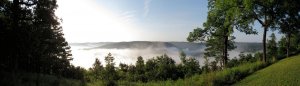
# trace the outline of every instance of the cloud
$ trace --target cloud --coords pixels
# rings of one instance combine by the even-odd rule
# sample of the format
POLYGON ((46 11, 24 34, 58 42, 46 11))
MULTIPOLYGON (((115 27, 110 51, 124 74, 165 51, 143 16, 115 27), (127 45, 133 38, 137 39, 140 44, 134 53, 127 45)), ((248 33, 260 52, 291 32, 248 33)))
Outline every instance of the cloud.
POLYGON ((135 15, 136 11, 124 11, 126 12, 122 12, 119 17, 121 18, 119 19, 123 21, 121 22, 125 24, 130 24, 134 22, 135 20, 135 15))
POLYGON ((144 15, 142 16, 147 17, 150 10, 149 6, 151 1, 153 0, 144 0, 144 15))

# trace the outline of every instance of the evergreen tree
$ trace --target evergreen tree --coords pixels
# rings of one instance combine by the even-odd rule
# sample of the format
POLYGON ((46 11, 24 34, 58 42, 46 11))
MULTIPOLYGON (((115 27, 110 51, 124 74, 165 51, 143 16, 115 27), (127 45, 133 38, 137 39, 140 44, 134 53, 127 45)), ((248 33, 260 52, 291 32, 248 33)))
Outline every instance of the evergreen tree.
POLYGON ((106 56, 105 55, 105 60, 106 64, 105 69, 103 80, 105 80, 105 85, 109 86, 113 86, 116 85, 116 81, 118 78, 117 71, 116 73, 115 66, 114 67, 115 63, 113 62, 114 58, 111 53, 107 53, 109 54, 106 56))
POLYGON ((92 69, 94 76, 95 79, 98 80, 102 79, 103 75, 102 72, 103 74, 104 68, 98 58, 96 58, 94 63, 92 67, 92 69))
POLYGON ((24 72, 31 72, 36 73, 51 74, 59 76, 70 77, 68 78, 74 77, 69 75, 73 70, 71 65, 69 61, 72 60, 71 54, 70 47, 66 41, 63 36, 62 28, 60 25, 59 19, 55 16, 55 11, 57 7, 56 0, 1 0, 0 5, 0 12, 1 30, 0 39, 3 44, 0 45, 2 50, 1 55, 2 55, 1 60, 2 67, 5 71, 24 72))
POLYGON ((136 78, 138 78, 134 80, 140 80, 141 81, 146 82, 146 78, 144 74, 145 74, 145 64, 143 59, 144 58, 140 56, 137 58, 136 65, 136 78))

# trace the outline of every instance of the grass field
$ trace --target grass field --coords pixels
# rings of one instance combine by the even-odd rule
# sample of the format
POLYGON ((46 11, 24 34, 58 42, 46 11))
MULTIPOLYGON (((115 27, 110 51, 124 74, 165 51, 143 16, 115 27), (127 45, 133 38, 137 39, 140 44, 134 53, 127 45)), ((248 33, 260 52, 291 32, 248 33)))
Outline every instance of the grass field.
POLYGON ((300 84, 300 55, 299 55, 284 59, 268 67, 258 71, 247 77, 234 85, 239 86, 299 86, 300 84))

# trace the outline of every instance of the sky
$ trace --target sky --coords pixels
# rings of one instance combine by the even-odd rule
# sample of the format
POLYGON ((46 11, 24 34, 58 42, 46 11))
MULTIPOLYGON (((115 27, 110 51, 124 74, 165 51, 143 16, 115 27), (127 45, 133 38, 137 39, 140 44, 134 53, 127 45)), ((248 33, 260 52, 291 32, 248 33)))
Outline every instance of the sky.
MULTIPOLYGON (((109 42, 132 41, 186 41, 189 32, 198 27, 202 27, 202 25, 206 20, 208 10, 207 5, 207 0, 57 0, 58 6, 59 6, 56 12, 57 16, 62 19, 62 25, 66 40, 70 43, 98 42, 109 42)), ((235 41, 240 42, 262 42, 262 27, 256 22, 254 28, 259 32, 258 35, 247 35, 241 32, 235 31, 233 35, 236 37, 235 41)), ((275 31, 277 37, 282 36, 275 31)), ((268 35, 273 32, 269 31, 268 35)))

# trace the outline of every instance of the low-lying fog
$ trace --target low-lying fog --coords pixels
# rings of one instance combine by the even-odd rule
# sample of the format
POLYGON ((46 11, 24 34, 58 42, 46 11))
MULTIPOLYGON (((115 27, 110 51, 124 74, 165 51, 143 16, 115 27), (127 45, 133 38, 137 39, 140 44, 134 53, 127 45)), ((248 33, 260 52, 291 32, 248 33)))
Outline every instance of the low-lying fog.
MULTIPOLYGON (((203 65, 203 61, 204 61, 203 55, 205 47, 205 44, 201 43, 176 42, 103 42, 99 43, 72 43, 70 44, 72 51, 73 56, 74 60, 70 62, 76 66, 80 66, 86 68, 90 68, 94 62, 95 58, 99 58, 103 66, 104 63, 105 65, 104 57, 110 52, 115 59, 114 62, 117 64, 114 66, 118 66, 120 62, 121 63, 132 64, 134 65, 136 60, 138 56, 142 56, 145 60, 158 56, 165 54, 169 56, 178 63, 180 62, 179 53, 181 50, 185 52, 189 58, 196 58, 199 62, 201 66, 203 65)), ((230 58, 237 57, 241 53, 239 52, 252 53, 259 51, 261 51, 261 43, 236 43, 237 48, 235 50, 229 51, 229 56, 230 58)))

